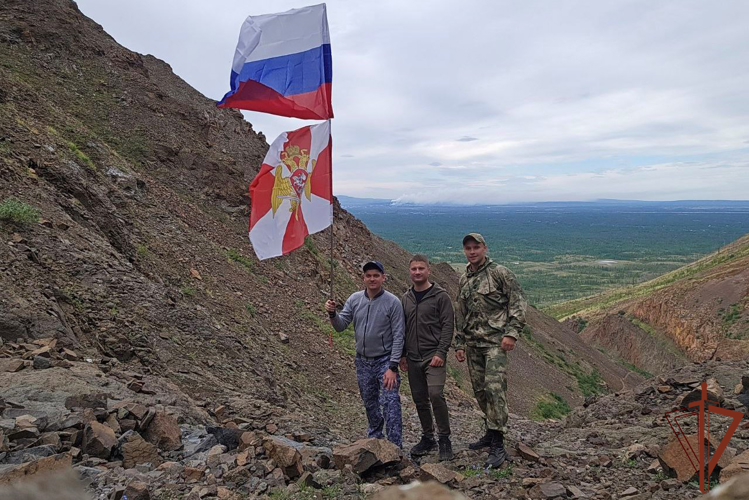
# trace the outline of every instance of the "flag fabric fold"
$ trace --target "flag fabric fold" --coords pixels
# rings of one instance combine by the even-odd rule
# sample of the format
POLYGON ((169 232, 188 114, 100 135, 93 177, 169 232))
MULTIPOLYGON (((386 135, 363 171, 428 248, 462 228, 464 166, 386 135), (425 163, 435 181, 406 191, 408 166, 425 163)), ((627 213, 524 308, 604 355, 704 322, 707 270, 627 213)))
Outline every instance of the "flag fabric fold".
POLYGON ((306 236, 320 231, 331 225, 333 218, 332 183, 332 141, 330 131, 330 120, 322 123, 283 133, 272 143, 259 172, 250 185, 251 207, 249 237, 257 257, 261 260, 286 254, 303 245, 306 236))
POLYGON ((223 108, 238 108, 297 118, 326 120, 333 117, 331 100, 332 64, 330 41, 325 3, 276 14, 249 16, 242 26, 232 66, 230 81, 231 89, 217 105, 223 108))

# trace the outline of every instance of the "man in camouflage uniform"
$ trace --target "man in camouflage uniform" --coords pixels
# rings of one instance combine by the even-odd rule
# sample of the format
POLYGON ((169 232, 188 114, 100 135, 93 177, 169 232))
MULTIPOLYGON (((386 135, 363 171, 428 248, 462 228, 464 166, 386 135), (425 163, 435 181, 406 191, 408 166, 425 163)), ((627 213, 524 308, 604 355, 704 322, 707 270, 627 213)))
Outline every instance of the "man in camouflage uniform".
POLYGON ((470 449, 478 450, 486 447, 490 449, 485 467, 498 467, 508 458, 504 445, 504 438, 508 416, 506 371, 508 363, 507 353, 512 350, 525 324, 525 312, 527 305, 519 284, 511 271, 486 257, 487 249, 483 236, 477 233, 470 233, 463 238, 463 247, 468 263, 465 273, 461 276, 455 310, 456 331, 454 345, 457 359, 460 363, 467 359, 473 389, 479 405, 485 415, 486 433, 480 440, 469 445, 470 449))

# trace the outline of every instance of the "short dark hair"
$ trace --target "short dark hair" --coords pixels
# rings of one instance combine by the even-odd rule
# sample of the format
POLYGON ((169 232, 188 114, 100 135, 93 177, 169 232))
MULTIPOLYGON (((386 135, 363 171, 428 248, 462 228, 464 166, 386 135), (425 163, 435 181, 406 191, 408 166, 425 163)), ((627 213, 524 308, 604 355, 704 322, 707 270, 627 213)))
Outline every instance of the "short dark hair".
POLYGON ((422 262, 426 263, 428 268, 431 265, 427 256, 423 254, 414 254, 410 260, 409 265, 414 262, 422 262))

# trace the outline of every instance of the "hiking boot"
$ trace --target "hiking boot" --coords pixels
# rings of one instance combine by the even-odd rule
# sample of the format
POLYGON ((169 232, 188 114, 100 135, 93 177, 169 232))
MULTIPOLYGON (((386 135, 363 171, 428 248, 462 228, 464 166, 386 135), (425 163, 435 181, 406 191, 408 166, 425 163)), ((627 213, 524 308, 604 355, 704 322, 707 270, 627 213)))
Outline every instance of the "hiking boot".
POLYGON ((412 456, 422 456, 427 454, 436 448, 437 444, 433 437, 423 435, 419 443, 412 448, 410 452, 412 456))
POLYGON ((454 456, 451 444, 449 437, 440 437, 438 441, 439 449, 439 461, 446 461, 453 460, 454 456))
POLYGON ((503 434, 498 431, 491 431, 492 437, 489 454, 485 466, 487 468, 498 468, 508 459, 508 455, 504 447, 503 438, 503 434))
POLYGON ((477 441, 469 444, 468 447, 471 450, 478 450, 490 446, 492 441, 492 435, 490 430, 487 430, 484 436, 477 441))

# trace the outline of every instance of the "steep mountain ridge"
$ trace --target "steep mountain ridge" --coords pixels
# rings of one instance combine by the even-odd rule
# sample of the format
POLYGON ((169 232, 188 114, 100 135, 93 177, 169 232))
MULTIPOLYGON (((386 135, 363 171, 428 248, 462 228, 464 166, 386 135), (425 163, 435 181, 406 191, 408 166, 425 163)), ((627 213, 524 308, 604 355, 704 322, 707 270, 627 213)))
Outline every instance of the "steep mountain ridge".
POLYGON ((580 324, 580 317, 587 324, 580 334, 586 340, 649 372, 657 373, 691 361, 702 361, 710 359, 742 359, 749 355, 749 234, 711 254, 697 261, 651 281, 629 288, 616 290, 596 296, 555 306, 549 311, 558 316, 565 316, 573 323, 580 324))
MULTIPOLYGON (((247 185, 257 172, 268 144, 237 111, 221 110, 174 74, 166 63, 122 48, 69 0, 10 1, 0 5, 0 200, 15 197, 39 210, 39 224, 19 225, 0 220, 0 337, 11 342, 56 336, 62 345, 75 347, 93 358, 115 358, 132 369, 208 408, 224 405, 236 416, 266 415, 266 420, 293 422, 296 428, 327 426, 330 437, 347 438, 361 435, 364 420, 352 367, 350 334, 335 335, 333 350, 326 345, 329 330, 321 307, 328 290, 328 233, 313 236, 301 249, 281 259, 257 262, 246 239, 248 208, 247 185)), ((552 391, 574 404, 582 402, 584 393, 631 385, 633 374, 577 340, 574 333, 536 311, 531 311, 529 345, 521 345, 512 362, 510 400, 513 412, 527 414, 552 391)), ((335 290, 339 302, 359 287, 358 266, 372 257, 384 262, 389 272, 388 288, 398 294, 407 288, 408 252, 374 235, 335 202, 335 290)), ((449 266, 437 265, 432 276, 454 294, 457 277, 449 266)), ((469 397, 450 384, 451 403, 470 406, 469 397)), ((409 439, 416 434, 416 417, 408 401, 409 439)), ((465 388, 468 381, 464 366, 455 366, 454 377, 465 388)), ((465 432, 475 433, 478 420, 472 417, 465 432)))

